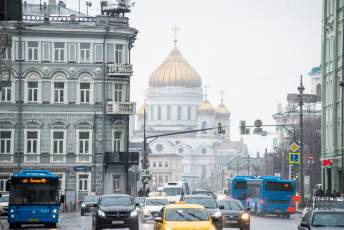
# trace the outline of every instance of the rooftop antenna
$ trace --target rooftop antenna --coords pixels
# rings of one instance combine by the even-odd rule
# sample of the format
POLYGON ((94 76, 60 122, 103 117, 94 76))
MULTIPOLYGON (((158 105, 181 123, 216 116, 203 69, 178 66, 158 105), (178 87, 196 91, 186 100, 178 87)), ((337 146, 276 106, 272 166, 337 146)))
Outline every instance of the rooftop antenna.
POLYGON ((177 37, 177 33, 179 29, 180 31, 180 28, 175 24, 173 28, 172 29, 174 32, 174 45, 176 48, 177 44, 177 40, 178 42, 177 37))

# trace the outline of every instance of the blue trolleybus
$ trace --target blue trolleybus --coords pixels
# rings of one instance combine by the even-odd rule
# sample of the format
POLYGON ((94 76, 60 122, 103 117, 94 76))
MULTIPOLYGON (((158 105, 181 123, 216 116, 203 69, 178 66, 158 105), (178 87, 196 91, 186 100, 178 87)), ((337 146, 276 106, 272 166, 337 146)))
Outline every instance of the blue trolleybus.
POLYGON ((236 199, 240 200, 243 204, 244 205, 245 203, 247 191, 247 181, 250 180, 257 178, 253 176, 235 176, 229 180, 229 187, 228 191, 230 196, 234 199, 236 199))
POLYGON ((23 224, 42 224, 48 227, 56 228, 59 218, 59 209, 60 205, 59 192, 59 177, 47 170, 23 170, 17 173, 11 174, 8 184, 9 192, 10 196, 9 200, 8 217, 8 222, 11 228, 19 228, 23 224))
POLYGON ((255 179, 251 179, 247 181, 247 190, 245 206, 250 208, 252 211, 258 215, 263 214, 276 214, 282 217, 288 217, 296 212, 296 186, 295 181, 291 180, 281 179, 280 177, 268 176, 263 176, 255 179))

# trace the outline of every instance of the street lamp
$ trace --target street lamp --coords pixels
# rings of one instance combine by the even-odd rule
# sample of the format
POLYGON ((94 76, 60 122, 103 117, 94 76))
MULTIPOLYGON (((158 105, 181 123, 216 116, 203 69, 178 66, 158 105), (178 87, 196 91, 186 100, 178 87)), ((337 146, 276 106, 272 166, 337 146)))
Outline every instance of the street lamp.
POLYGON ((299 97, 300 115, 300 147, 299 145, 300 153, 300 183, 301 183, 300 187, 301 205, 303 205, 304 197, 304 184, 303 165, 303 93, 305 89, 305 88, 303 85, 302 78, 302 74, 300 77, 300 84, 298 88, 297 88, 299 92, 299 97))
POLYGON ((340 189, 342 195, 344 192, 344 135, 343 130, 344 132, 344 125, 343 127, 344 121, 344 84, 344 75, 342 75, 342 79, 339 83, 339 87, 340 86, 342 91, 341 100, 341 171, 340 180, 341 187, 340 189))

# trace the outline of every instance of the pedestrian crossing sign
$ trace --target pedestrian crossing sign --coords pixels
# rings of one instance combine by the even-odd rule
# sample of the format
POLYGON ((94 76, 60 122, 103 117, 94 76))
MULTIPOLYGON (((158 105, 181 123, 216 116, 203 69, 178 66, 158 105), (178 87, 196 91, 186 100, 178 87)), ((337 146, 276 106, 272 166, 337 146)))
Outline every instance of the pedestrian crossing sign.
POLYGON ((289 164, 300 164, 300 152, 290 152, 289 155, 289 164))

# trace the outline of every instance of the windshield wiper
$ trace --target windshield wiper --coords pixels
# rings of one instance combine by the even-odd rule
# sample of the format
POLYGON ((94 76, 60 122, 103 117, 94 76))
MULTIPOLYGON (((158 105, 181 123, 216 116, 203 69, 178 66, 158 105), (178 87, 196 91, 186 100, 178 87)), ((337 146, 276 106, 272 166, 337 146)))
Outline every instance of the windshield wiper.
POLYGON ((186 218, 187 217, 181 213, 177 211, 176 213, 183 218, 185 218, 187 219, 185 220, 187 220, 191 221, 191 219, 189 218, 186 218))
POLYGON ((201 220, 203 219, 198 216, 192 213, 185 211, 184 212, 193 217, 197 219, 197 220, 201 220))

